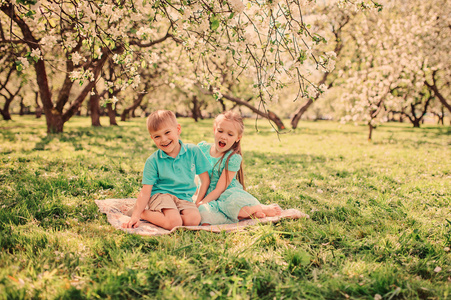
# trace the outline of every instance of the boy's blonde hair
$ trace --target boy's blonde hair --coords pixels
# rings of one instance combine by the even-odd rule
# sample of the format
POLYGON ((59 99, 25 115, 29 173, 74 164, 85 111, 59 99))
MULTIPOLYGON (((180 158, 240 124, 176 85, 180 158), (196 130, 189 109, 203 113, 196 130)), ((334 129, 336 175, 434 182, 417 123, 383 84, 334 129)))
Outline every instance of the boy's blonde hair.
POLYGON ((170 124, 175 126, 179 125, 178 124, 175 114, 171 111, 167 110, 158 110, 153 112, 148 116, 147 121, 147 128, 149 132, 149 133, 154 132, 160 129, 163 124, 170 124))

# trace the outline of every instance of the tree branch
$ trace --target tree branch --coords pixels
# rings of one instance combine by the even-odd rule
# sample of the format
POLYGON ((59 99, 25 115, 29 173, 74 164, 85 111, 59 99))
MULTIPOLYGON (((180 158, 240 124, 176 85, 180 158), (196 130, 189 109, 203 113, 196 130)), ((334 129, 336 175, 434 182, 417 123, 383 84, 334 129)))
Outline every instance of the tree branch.
POLYGON ((80 106, 85 99, 88 94, 92 89, 95 85, 102 69, 104 64, 107 60, 109 58, 109 54, 108 50, 104 48, 102 57, 93 68, 93 72, 94 76, 93 80, 88 83, 79 95, 71 105, 69 109, 62 115, 63 122, 65 122, 71 118, 78 110, 80 106))
POLYGON ((438 71, 434 71, 432 75, 433 83, 431 84, 429 84, 427 80, 425 80, 425 84, 430 90, 434 92, 434 93, 442 104, 451 112, 451 106, 440 92, 437 87, 436 82, 435 76, 437 72, 438 71))

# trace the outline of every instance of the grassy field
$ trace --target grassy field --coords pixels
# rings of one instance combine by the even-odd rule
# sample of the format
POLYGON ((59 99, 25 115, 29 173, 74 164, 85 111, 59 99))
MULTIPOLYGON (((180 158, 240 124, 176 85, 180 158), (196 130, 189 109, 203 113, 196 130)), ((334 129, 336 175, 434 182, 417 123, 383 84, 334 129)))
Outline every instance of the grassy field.
MULTIPOLYGON (((151 238, 132 235, 113 229, 96 207, 94 199, 135 197, 139 189, 144 161, 155 149, 146 131, 144 118, 121 123, 119 127, 92 128, 88 118, 75 118, 68 123, 63 134, 47 136, 44 119, 18 118, 13 122, 0 121, 0 299, 342 299, 451 299, 451 127, 425 126, 417 130, 406 124, 387 124, 374 131, 372 144, 366 140, 367 127, 325 122, 302 122, 299 129, 278 136, 265 121, 259 121, 257 133, 254 120, 248 120, 243 145, 248 190, 265 204, 276 202, 284 208, 296 208, 311 215, 310 219, 284 220, 276 224, 253 226, 242 232, 218 234, 180 230, 171 235, 151 238)), ((212 141, 212 120, 204 120, 197 124, 190 119, 180 119, 183 142, 212 141)))

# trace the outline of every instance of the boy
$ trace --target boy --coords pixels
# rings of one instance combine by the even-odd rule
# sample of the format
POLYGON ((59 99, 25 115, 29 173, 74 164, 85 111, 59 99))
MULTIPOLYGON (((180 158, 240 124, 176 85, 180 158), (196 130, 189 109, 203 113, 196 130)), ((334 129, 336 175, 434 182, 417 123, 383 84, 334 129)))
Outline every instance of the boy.
POLYGON ((124 228, 135 228, 139 226, 141 218, 161 227, 170 230, 177 226, 184 225, 188 226, 199 225, 201 218, 196 204, 192 201, 192 197, 196 190, 196 186, 194 182, 195 174, 199 175, 201 185, 198 192, 198 199, 203 199, 210 182, 208 172, 210 168, 210 163, 199 148, 195 145, 182 143, 180 139, 181 126, 177 121, 173 112, 165 110, 158 110, 149 115, 147 122, 147 127, 151 137, 159 150, 153 153, 146 161, 142 180, 143 186, 131 213, 131 220, 123 225, 124 228))

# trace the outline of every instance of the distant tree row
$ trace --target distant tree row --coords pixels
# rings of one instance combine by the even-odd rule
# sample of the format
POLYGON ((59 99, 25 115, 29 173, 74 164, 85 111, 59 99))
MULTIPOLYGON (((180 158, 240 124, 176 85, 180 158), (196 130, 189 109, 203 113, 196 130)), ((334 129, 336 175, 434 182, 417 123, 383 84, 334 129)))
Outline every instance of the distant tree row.
POLYGON ((123 120, 164 106, 197 119, 226 109, 237 108, 270 120, 278 130, 285 129, 282 117, 291 116, 291 128, 296 128, 301 119, 311 107, 344 122, 365 122, 369 127, 369 139, 378 123, 393 120, 408 120, 417 128, 428 114, 434 114, 443 122, 445 115, 451 113, 449 48, 451 35, 446 13, 451 9, 449 1, 390 1, 386 3, 342 1, 319 4, 309 0, 287 1, 119 1, 85 1, 79 2, 22 0, 14 1, 0 0, 0 112, 5 120, 11 119, 11 106, 17 106, 23 114, 26 107, 33 107, 38 116, 44 114, 49 132, 62 132, 66 121, 83 111, 92 118, 92 126, 100 126, 100 114, 108 114, 111 125, 117 125, 116 118, 123 120))

